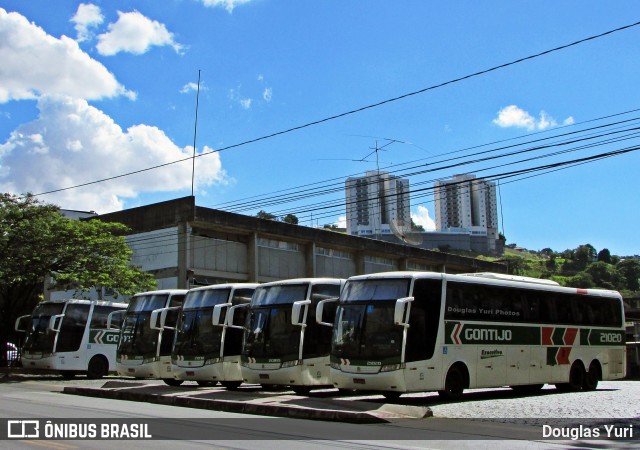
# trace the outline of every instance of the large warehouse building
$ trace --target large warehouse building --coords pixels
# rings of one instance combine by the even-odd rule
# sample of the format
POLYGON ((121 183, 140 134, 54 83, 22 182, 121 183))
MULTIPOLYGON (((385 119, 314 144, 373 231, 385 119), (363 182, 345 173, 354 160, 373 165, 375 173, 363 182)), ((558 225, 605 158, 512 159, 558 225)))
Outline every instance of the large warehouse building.
POLYGON ((403 270, 420 270, 453 273, 476 272, 505 272, 505 266, 501 264, 367 238, 247 216, 196 206, 194 196, 174 200, 97 216, 101 220, 124 223, 132 230, 127 240, 134 252, 133 262, 155 275, 159 288, 189 288, 196 285, 246 281, 262 282, 301 277, 347 277, 358 274, 403 270))

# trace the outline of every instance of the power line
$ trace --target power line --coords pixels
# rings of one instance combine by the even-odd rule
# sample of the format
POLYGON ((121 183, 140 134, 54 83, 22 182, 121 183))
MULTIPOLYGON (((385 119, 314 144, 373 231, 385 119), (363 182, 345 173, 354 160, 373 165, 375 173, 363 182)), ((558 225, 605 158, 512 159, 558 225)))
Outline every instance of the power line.
MULTIPOLYGON (((640 25, 640 21, 623 26, 547 50, 511 61, 444 82, 381 101, 341 113, 276 132, 208 152, 204 152, 199 155, 194 155, 193 158, 205 156, 243 146, 304 129, 365 111, 453 84, 477 77, 502 69, 556 52, 594 40, 640 25)), ((185 158, 122 174, 76 185, 44 192, 32 195, 37 196, 55 193, 92 185, 146 172, 193 159, 192 156, 185 158)))

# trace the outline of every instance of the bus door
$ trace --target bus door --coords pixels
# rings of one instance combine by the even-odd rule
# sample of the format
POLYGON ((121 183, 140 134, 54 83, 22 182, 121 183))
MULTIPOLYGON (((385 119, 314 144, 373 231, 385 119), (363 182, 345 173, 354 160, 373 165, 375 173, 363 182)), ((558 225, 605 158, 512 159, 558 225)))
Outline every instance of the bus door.
POLYGON ((415 390, 436 388, 440 382, 442 366, 439 362, 440 355, 435 352, 441 318, 442 290, 442 279, 416 279, 412 291, 413 302, 411 302, 408 326, 406 333, 405 358, 406 372, 405 381, 408 389, 415 390))
POLYGON ((49 325, 50 330, 56 334, 54 341, 54 353, 59 352, 75 352, 79 351, 87 328, 87 324, 90 313, 90 310, 93 305, 85 304, 67 303, 63 313, 58 315, 52 316, 49 325))

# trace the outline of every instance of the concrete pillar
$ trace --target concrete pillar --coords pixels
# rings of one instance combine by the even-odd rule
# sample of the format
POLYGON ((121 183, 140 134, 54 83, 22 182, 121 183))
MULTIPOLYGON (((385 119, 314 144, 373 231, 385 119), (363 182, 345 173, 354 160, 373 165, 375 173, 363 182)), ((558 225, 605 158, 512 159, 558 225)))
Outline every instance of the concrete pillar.
POLYGON ((247 245, 247 268, 248 282, 252 282, 255 283, 259 282, 258 248, 258 234, 255 232, 249 235, 249 239, 247 245))
POLYGON ((189 234, 187 222, 180 222, 177 227, 178 241, 177 268, 178 271, 177 276, 178 284, 177 289, 189 289, 189 282, 187 271, 190 269, 188 263, 188 257, 189 253, 188 249, 189 241, 189 234))
POLYGON ((365 262, 364 253, 362 252, 355 252, 354 255, 355 264, 356 272, 354 275, 361 275, 365 274, 365 262))
POLYGON ((311 242, 305 246, 305 260, 306 264, 305 271, 307 277, 312 278, 317 277, 316 254, 316 247, 315 242, 311 242))

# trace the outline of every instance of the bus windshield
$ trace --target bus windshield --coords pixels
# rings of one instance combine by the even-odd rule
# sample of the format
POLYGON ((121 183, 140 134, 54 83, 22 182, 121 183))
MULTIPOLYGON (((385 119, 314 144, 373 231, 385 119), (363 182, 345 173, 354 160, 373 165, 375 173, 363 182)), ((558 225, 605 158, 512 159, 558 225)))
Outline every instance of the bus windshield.
POLYGON ((226 303, 229 298, 229 296, 231 289, 208 289, 203 290, 197 290, 189 292, 186 297, 183 305, 183 309, 212 308, 217 304, 226 303))
POLYGON ((281 304, 291 304, 297 301, 304 300, 306 297, 308 288, 308 284, 289 284, 285 285, 279 285, 259 287, 256 289, 251 302, 251 307, 281 304))
POLYGON ((346 357, 356 359, 375 359, 379 360, 397 357, 401 354, 403 329, 394 324, 394 312, 396 300, 408 296, 410 279, 376 279, 374 280, 361 280, 348 282, 340 305, 337 310, 332 339, 332 354, 338 357, 346 357))
POLYGON ((118 354, 123 355, 136 355, 145 357, 156 356, 159 331, 150 328, 150 321, 151 311, 145 311, 132 314, 128 313, 125 317, 120 339, 118 350, 118 354))
POLYGON ((212 318, 213 308, 200 308, 194 309, 183 310, 178 323, 176 339, 172 353, 183 356, 194 356, 215 357, 219 356, 221 337, 223 328, 212 325, 212 318))
POLYGON ((36 307, 32 315, 31 323, 31 327, 28 331, 24 346, 24 350, 28 352, 45 352, 49 353, 53 352, 53 347, 56 333, 48 329, 51 316, 61 314, 64 307, 64 303, 46 303, 36 307))
POLYGON ((167 306, 168 294, 150 294, 146 295, 135 296, 131 298, 128 309, 128 313, 137 312, 148 311, 152 311, 158 309, 163 308, 167 306))
POLYGON ((202 356, 206 358, 219 356, 221 339, 223 328, 212 325, 213 306, 228 302, 231 289, 205 289, 188 292, 184 302, 182 312, 178 320, 176 339, 172 354, 184 356, 202 356))
POLYGON ((268 308, 252 308, 249 315, 243 350, 243 355, 250 357, 262 357, 277 358, 282 361, 286 361, 298 359, 301 327, 291 324, 291 307, 287 305, 268 308))

